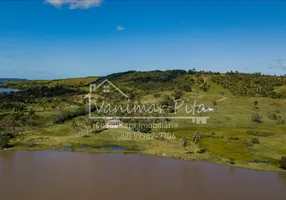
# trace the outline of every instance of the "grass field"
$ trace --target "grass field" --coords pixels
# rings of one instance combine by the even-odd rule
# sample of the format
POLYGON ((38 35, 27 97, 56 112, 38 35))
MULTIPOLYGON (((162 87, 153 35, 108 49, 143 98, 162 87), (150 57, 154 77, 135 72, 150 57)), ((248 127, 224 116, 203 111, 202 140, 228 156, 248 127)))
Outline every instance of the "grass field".
MULTIPOLYGON (((38 99, 36 104, 29 105, 29 109, 35 109, 36 125, 32 126, 21 132, 10 142, 14 146, 9 150, 41 150, 50 149, 71 151, 107 152, 140 153, 170 157, 188 160, 201 160, 254 169, 269 170, 280 170, 278 162, 282 156, 286 156, 286 126, 284 122, 286 118, 286 99, 280 99, 253 97, 244 97, 232 95, 230 91, 215 83, 210 83, 210 87, 207 92, 202 90, 198 87, 193 87, 191 92, 185 92, 181 99, 186 103, 177 110, 176 116, 193 116, 190 114, 186 114, 185 109, 187 103, 190 109, 195 100, 197 105, 202 104, 206 106, 213 106, 214 100, 216 103, 216 111, 198 114, 195 116, 209 116, 207 124, 196 125, 189 119, 179 119, 167 122, 177 124, 178 128, 160 129, 153 129, 151 138, 145 138, 140 136, 130 129, 108 129, 96 134, 87 134, 89 130, 81 129, 81 133, 73 127, 72 120, 68 120, 61 124, 55 124, 53 121, 53 115, 64 110, 79 108, 85 100, 83 95, 70 95, 55 97, 51 100, 47 98, 38 99), (193 136, 198 130, 202 137, 196 145, 191 142, 193 136), (174 134, 175 138, 163 138, 158 136, 163 133, 174 134), (183 137, 190 137, 189 145, 185 148, 183 146, 183 137), (124 147, 124 150, 116 150, 104 149, 104 147, 124 147), (259 115, 260 121, 256 122, 252 119, 255 114, 259 115), (121 138, 123 133, 125 133, 125 137, 121 138)), ((70 79, 47 81, 24 82, 21 87, 27 87, 31 84, 40 84, 45 83, 52 87, 56 85, 75 86, 88 93, 88 83, 95 81, 98 78, 90 78, 70 79)), ((165 96, 172 96, 173 91, 160 90, 155 94, 149 94, 143 95, 140 99, 141 103, 146 104, 158 103, 163 100, 165 96)), ((8 111, 0 111, 0 116, 10 115, 8 111)), ((280 87, 279 91, 284 88, 280 87)))

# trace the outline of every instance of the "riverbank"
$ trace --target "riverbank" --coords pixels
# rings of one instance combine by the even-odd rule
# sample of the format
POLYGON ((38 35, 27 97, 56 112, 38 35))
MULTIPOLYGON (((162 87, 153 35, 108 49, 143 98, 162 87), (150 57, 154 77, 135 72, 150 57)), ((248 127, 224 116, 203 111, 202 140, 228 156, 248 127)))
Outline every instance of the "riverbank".
MULTIPOLYGON (((15 147, 16 148, 6 149, 2 151, 2 152, 9 151, 49 151, 68 152, 72 151, 73 152, 79 152, 100 153, 105 153, 109 154, 110 153, 131 154, 140 154, 153 156, 170 158, 192 162, 193 161, 199 161, 211 163, 216 164, 220 164, 225 166, 229 166, 248 169, 252 170, 261 171, 285 172, 286 171, 276 166, 270 165, 266 163, 260 162, 254 163, 240 162, 236 162, 232 164, 226 159, 221 158, 211 159, 206 159, 207 156, 196 155, 193 157, 180 157, 179 155, 173 154, 155 154, 144 152, 128 150, 104 150, 92 149, 80 148, 76 148, 73 150, 69 150, 63 147, 62 148, 48 147, 35 147, 31 148, 15 147)), ((1 155, 1 151, 0 150, 0 155, 1 155)))
POLYGON ((184 149, 182 137, 187 136, 191 138, 194 132, 192 129, 188 128, 188 131, 181 129, 172 130, 176 138, 159 138, 155 137, 150 139, 126 138, 120 139, 120 134, 130 131, 126 129, 109 129, 97 134, 83 136, 79 136, 66 124, 47 128, 31 130, 18 135, 10 144, 14 146, 7 150, 11 151, 36 150, 45 150, 68 151, 82 152, 105 153, 119 153, 126 154, 137 153, 157 156, 168 157, 190 161, 203 161, 220 164, 257 170, 278 171, 283 171, 278 164, 279 160, 284 154, 282 144, 285 136, 276 128, 274 135, 266 137, 259 137, 260 144, 249 145, 246 141, 252 138, 252 136, 243 132, 244 129, 237 129, 232 131, 232 137, 228 135, 228 128, 216 130, 212 129, 215 133, 208 135, 209 129, 201 129, 201 138, 198 144, 194 144, 190 141, 188 146, 184 149))

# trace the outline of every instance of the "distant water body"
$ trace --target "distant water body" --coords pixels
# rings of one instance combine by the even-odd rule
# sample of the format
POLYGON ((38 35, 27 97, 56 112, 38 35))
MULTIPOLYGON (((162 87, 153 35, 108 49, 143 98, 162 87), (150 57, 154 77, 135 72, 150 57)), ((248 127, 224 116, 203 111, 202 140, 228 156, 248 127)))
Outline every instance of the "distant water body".
POLYGON ((19 90, 7 88, 0 88, 0 94, 7 92, 6 93, 14 92, 18 92, 19 90))

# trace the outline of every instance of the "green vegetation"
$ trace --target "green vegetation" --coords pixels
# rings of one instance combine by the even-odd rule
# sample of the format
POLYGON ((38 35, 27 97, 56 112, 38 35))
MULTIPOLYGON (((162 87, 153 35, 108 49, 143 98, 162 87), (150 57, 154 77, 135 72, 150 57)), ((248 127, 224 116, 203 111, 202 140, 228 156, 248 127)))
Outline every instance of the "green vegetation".
POLYGON ((282 157, 280 161, 279 162, 279 163, 281 167, 281 168, 286 170, 286 157, 282 157))
POLYGON ((251 74, 247 74, 235 72, 228 72, 230 73, 216 75, 212 75, 212 81, 216 83, 220 84, 225 88, 229 89, 234 95, 245 96, 262 97, 266 97, 279 98, 286 97, 286 93, 281 89, 281 87, 285 88, 286 82, 286 76, 277 76, 263 75, 260 73, 251 74))
POLYGON ((248 133, 250 135, 264 137, 266 137, 274 135, 274 133, 268 132, 254 131, 246 131, 246 133, 248 133))
POLYGON ((252 138, 251 142, 253 143, 251 144, 259 144, 260 143, 258 138, 252 138))
MULTIPOLYGON (((2 87, 19 89, 19 92, 7 94, 0 94, 0 134, 0 149, 13 150, 28 149, 33 150, 50 149, 75 151, 106 152, 143 153, 189 160, 201 160, 255 169, 272 170, 283 170, 285 165, 286 148, 285 144, 286 138, 285 130, 286 110, 286 94, 284 89, 286 85, 286 78, 282 76, 269 76, 258 74, 246 74, 230 72, 225 74, 218 73, 177 70, 140 72, 135 71, 113 74, 103 77, 73 78, 75 79, 4 82, 2 87), (109 94, 100 90, 91 95, 98 99, 91 109, 93 114, 107 98, 111 106, 115 106, 119 102, 123 105, 162 105, 162 113, 136 113, 136 117, 145 116, 152 117, 161 116, 160 120, 151 118, 142 120, 134 119, 122 119, 122 123, 137 124, 177 124, 177 127, 167 127, 135 126, 127 128, 105 129, 106 119, 90 120, 87 116, 88 112, 87 103, 90 83, 101 83, 105 78, 109 80, 129 96, 129 100, 124 97, 111 87, 109 94), (202 104, 207 107, 215 107, 216 111, 196 113, 196 116, 209 116, 207 123, 200 125, 193 123, 191 119, 168 119, 163 117, 172 116, 192 116, 192 113, 187 114, 184 106, 178 108, 173 101, 177 99, 181 99, 191 108, 196 100, 195 111, 200 111, 198 105, 202 104), (105 147, 124 147, 125 150, 114 150, 105 147)), ((120 112, 114 110, 98 116, 119 116, 120 112)), ((124 117, 129 117, 133 114, 124 113, 124 117)))
POLYGON ((9 133, 0 133, 0 150, 4 149, 2 148, 10 147, 9 143, 12 138, 14 138, 14 135, 9 133))

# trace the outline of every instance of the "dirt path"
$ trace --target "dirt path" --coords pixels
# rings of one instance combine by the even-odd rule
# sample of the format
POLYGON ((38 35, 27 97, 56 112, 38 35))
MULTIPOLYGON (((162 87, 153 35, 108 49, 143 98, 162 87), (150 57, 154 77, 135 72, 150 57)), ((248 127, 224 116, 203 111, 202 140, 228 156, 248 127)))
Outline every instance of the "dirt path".
POLYGON ((223 98, 216 101, 219 102, 223 101, 227 98, 223 96, 223 98))

